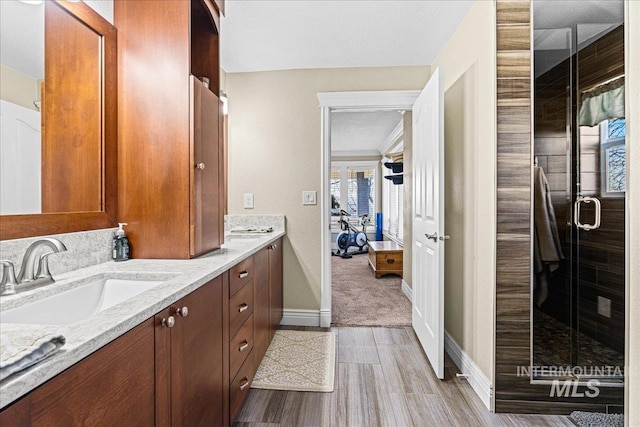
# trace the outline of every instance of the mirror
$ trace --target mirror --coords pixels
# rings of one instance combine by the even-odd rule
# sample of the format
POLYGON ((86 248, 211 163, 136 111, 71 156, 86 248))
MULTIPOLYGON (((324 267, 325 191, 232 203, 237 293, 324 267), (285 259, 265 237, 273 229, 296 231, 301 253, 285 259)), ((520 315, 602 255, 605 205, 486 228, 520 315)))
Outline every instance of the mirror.
POLYGON ((116 30, 108 21, 83 2, 10 0, 0 2, 2 22, 1 49, 2 89, 0 93, 0 117, 2 121, 0 180, 0 238, 4 239, 108 227, 115 225, 116 181, 116 30))

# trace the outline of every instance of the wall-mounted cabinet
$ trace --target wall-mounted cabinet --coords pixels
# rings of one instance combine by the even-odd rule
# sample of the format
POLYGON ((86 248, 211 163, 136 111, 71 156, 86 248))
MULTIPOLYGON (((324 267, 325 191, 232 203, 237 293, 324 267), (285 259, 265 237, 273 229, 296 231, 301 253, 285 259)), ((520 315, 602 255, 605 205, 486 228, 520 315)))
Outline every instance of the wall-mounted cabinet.
POLYGON ((223 239, 224 174, 224 148, 221 142, 221 111, 219 98, 219 16, 217 7, 210 0, 172 1, 149 0, 145 1, 115 0, 115 24, 118 29, 119 111, 120 116, 118 138, 119 201, 118 218, 129 223, 129 236, 133 249, 133 256, 139 258, 190 258, 220 247, 223 239))

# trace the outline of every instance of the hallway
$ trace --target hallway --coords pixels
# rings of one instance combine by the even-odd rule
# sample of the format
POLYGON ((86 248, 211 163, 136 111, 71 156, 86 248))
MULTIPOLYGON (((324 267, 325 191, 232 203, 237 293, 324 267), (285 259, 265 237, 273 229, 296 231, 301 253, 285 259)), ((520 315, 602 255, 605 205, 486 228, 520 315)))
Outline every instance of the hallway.
MULTIPOLYGON (((380 427, 410 426, 575 426, 566 417, 560 416, 493 414, 487 410, 464 379, 456 378, 457 369, 447 357, 446 379, 442 381, 435 378, 411 328, 338 327, 330 329, 337 334, 336 386, 333 393, 294 392, 252 389, 236 421, 236 427, 319 426, 380 427)), ((319 330, 319 328, 306 328, 306 330, 319 330)))

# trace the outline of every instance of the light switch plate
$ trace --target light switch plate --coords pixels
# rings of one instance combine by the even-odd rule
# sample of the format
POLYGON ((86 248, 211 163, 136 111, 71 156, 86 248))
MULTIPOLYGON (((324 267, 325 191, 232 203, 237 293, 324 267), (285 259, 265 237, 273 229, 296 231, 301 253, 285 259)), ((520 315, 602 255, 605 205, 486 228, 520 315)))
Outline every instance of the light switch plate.
POLYGON ((303 191, 302 193, 302 197, 303 205, 316 205, 316 191, 303 191))
POLYGON ((251 193, 245 193, 244 196, 244 208, 247 209, 253 209, 254 207, 254 195, 251 193))

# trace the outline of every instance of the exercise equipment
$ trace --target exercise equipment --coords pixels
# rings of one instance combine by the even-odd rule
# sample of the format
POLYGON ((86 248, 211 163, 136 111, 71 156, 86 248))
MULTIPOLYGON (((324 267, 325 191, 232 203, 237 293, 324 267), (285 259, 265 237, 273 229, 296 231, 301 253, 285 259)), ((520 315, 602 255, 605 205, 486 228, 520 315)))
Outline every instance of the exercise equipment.
POLYGON ((367 227, 370 222, 367 214, 360 216, 360 224, 363 230, 359 230, 345 218, 351 215, 344 210, 340 210, 340 217, 339 222, 342 231, 338 235, 336 241, 338 249, 333 255, 342 257, 343 258, 350 258, 354 255, 368 253, 368 240, 366 232, 367 227), (358 248, 354 251, 348 251, 352 247, 358 248))

